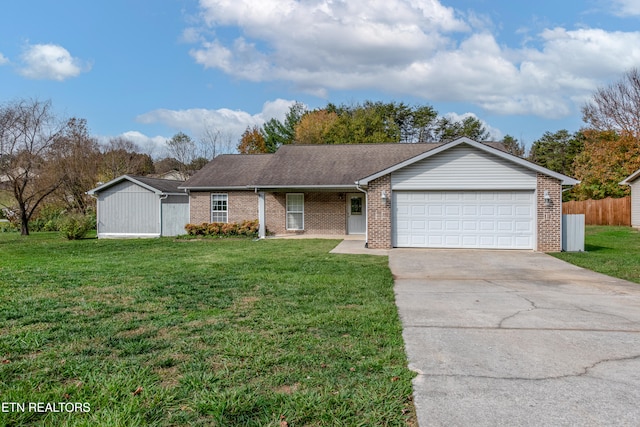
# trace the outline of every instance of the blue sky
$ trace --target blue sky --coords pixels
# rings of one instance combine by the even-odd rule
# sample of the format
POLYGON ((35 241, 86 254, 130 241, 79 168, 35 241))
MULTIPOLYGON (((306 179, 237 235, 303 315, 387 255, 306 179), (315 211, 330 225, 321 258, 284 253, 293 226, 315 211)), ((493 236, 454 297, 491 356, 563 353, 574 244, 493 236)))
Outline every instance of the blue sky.
POLYGON ((163 155, 164 142, 179 130, 199 139, 207 129, 221 132, 233 146, 246 126, 260 125, 272 117, 282 118, 293 101, 300 101, 312 109, 326 105, 366 101, 400 101, 413 105, 431 105, 441 114, 460 116, 471 114, 483 121, 496 140, 508 133, 529 145, 546 131, 577 130, 582 126, 580 107, 596 89, 619 79, 631 67, 640 67, 640 0, 565 0, 561 1, 465 0, 123 0, 99 1, 73 0, 22 0, 3 3, 0 31, 0 103, 19 98, 50 99, 60 116, 86 118, 91 132, 103 140, 123 135, 157 158, 163 155))

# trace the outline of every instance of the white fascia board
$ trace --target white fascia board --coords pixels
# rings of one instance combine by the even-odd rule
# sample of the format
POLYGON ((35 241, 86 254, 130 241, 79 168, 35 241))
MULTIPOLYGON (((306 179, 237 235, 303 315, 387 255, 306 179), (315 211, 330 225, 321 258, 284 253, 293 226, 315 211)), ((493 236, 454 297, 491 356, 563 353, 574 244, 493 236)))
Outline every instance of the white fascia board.
POLYGON ((457 139, 402 162, 356 182, 357 185, 366 186, 371 181, 422 160, 464 143, 483 151, 497 156, 532 170, 557 179, 561 181, 562 185, 576 185, 580 183, 578 180, 543 167, 511 154, 478 142, 466 137, 462 137, 457 139))
POLYGON ((628 177, 619 183, 621 185, 631 185, 636 179, 640 177, 640 169, 639 169, 628 177))

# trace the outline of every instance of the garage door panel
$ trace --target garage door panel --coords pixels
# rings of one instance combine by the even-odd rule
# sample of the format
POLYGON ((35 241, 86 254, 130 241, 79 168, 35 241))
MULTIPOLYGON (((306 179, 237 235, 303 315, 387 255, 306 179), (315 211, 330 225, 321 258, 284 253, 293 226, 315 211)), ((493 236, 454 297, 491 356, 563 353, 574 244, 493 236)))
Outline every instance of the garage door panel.
POLYGON ((534 249, 534 228, 535 215, 533 191, 442 191, 408 192, 396 191, 394 195, 394 244, 399 247, 483 248, 508 249, 534 249))

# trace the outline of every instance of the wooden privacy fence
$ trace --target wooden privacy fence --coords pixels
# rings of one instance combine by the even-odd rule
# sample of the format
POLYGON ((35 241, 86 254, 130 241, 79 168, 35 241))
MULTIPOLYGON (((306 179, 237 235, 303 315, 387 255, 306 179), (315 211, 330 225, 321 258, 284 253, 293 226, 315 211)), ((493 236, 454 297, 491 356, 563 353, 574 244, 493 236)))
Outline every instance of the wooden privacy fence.
POLYGON ((572 201, 563 203, 563 214, 585 214, 585 225, 612 225, 631 226, 631 196, 622 198, 609 198, 598 200, 572 201))

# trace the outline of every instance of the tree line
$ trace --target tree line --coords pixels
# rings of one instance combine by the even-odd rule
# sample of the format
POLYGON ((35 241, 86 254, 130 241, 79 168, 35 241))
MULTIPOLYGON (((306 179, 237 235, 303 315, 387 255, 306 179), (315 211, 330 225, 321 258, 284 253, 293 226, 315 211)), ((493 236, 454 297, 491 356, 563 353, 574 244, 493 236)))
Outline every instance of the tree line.
POLYGON ((266 153, 275 152, 280 146, 288 144, 339 144, 388 143, 392 142, 405 143, 424 143, 448 141, 464 135, 478 141, 486 140, 490 135, 480 120, 471 116, 456 121, 446 117, 439 117, 437 111, 429 105, 410 106, 401 102, 380 102, 366 101, 362 104, 342 105, 328 104, 323 108, 308 111, 300 102, 293 103, 283 121, 272 118, 262 126, 248 127, 243 134, 237 147, 238 152, 245 154, 266 153))

